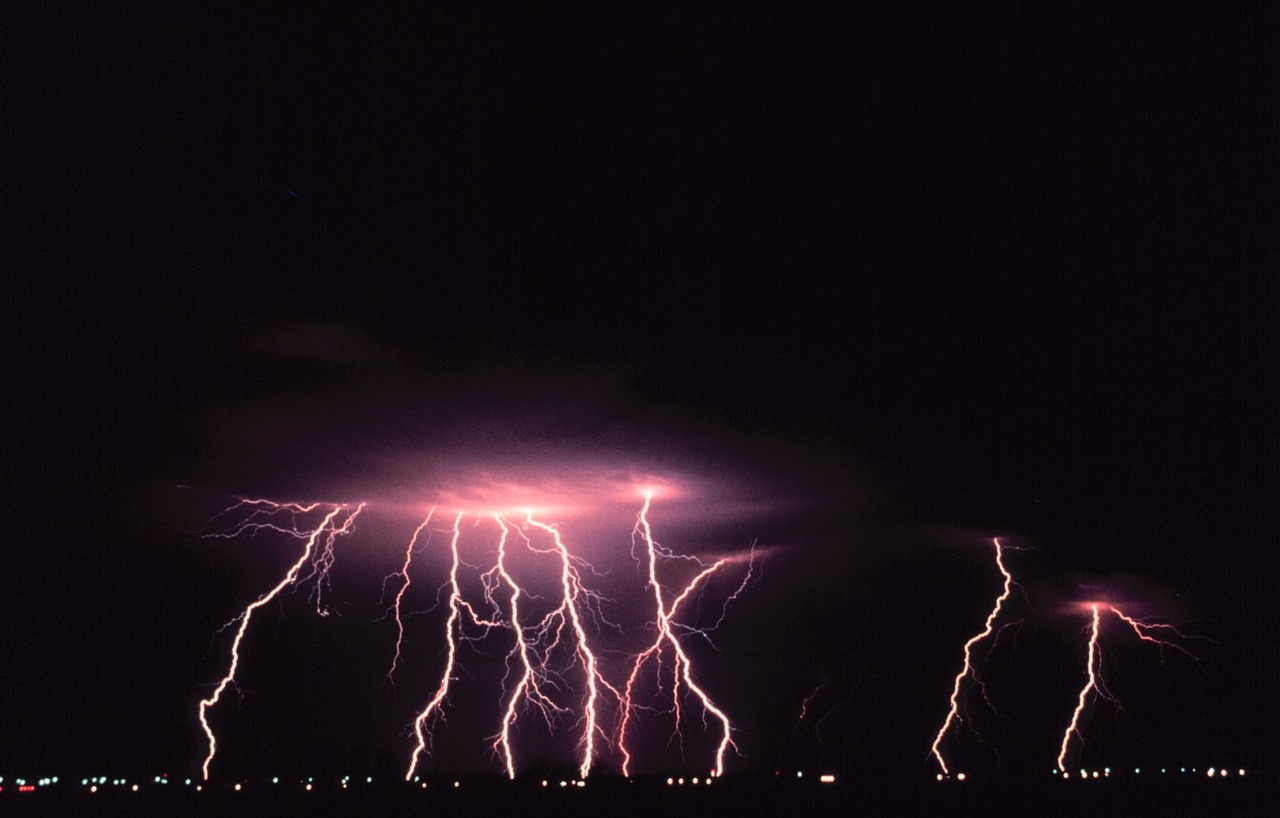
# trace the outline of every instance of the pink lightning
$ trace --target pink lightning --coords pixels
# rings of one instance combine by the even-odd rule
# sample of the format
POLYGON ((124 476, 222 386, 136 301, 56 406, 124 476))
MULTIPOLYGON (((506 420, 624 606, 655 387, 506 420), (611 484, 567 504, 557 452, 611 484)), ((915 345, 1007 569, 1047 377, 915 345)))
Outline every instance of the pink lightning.
POLYGON ((826 685, 829 680, 825 672, 817 685, 802 701, 796 724, 797 729, 807 716, 807 712, 809 707, 826 685))
POLYGON ((454 521, 451 543, 452 560, 450 574, 449 616, 445 628, 447 658, 436 693, 414 721, 414 728, 417 744, 412 753, 410 764, 405 776, 405 780, 411 780, 421 755, 426 750, 431 734, 426 724, 433 715, 441 717, 440 708, 448 693, 450 681, 453 673, 457 650, 455 633, 462 608, 465 604, 462 599, 458 581, 459 556, 458 545, 462 515, 458 514, 454 521))
MULTIPOLYGON (((723 559, 706 566, 687 583, 683 590, 668 604, 663 601, 663 588, 657 577, 658 554, 669 556, 654 540, 647 516, 652 497, 652 492, 646 494, 644 504, 638 516, 635 529, 645 544, 648 570, 648 587, 652 590, 655 604, 656 634, 654 641, 634 659, 631 672, 624 689, 620 724, 618 730, 618 744, 623 756, 622 773, 628 776, 631 757, 626 741, 627 731, 635 705, 633 701, 634 686, 641 669, 652 657, 662 672, 662 647, 669 644, 674 657, 672 676, 672 709, 676 722, 675 730, 678 736, 682 717, 679 684, 682 679, 685 687, 699 699, 705 712, 713 715, 721 723, 722 733, 715 755, 714 776, 722 775, 724 768, 724 755, 729 747, 736 747, 731 739, 732 725, 725 713, 714 704, 706 693, 693 679, 691 662, 674 630, 673 616, 683 602, 701 582, 726 563, 723 559)), ((744 587, 750 576, 748 571, 748 576, 730 598, 734 598, 744 587)))
MULTIPOLYGON (((565 718, 572 718, 579 775, 585 778, 603 755, 618 752, 630 774, 635 709, 650 710, 634 701, 637 679, 644 668, 656 666, 661 694, 669 677, 676 725, 670 740, 680 739, 687 697, 697 697, 705 723, 711 719, 719 726, 714 775, 723 773, 725 752, 733 746, 731 721, 695 680, 691 659, 679 639, 691 633, 707 637, 715 626, 694 628, 677 620, 683 605, 734 557, 708 561, 670 551, 653 540, 647 516, 653 496, 648 493, 633 529, 631 554, 639 560, 638 543, 643 539, 655 609, 656 639, 638 655, 627 657, 629 674, 625 693, 605 676, 596 641, 603 626, 622 631, 605 617, 607 599, 584 583, 585 572, 596 569, 575 553, 558 526, 540 521, 532 509, 515 518, 503 512, 455 510, 449 532, 450 571, 440 591, 447 599, 444 663, 432 693, 411 722, 414 741, 405 776, 410 781, 432 751, 433 729, 444 720, 460 659, 459 643, 483 640, 495 630, 512 635, 503 673, 499 727, 488 746, 511 779, 516 775, 518 750, 513 734, 522 718, 533 712, 553 734, 565 718), (494 526, 496 555, 479 577, 482 590, 472 598, 463 589, 463 528, 473 520, 476 527, 494 526), (555 564, 553 592, 531 593, 511 567, 517 551, 555 564), (664 588, 658 580, 659 561, 687 560, 698 572, 677 590, 664 588)), ((210 747, 203 769, 206 780, 218 744, 206 715, 236 678, 240 663, 240 647, 254 612, 295 585, 326 583, 334 560, 337 536, 349 533, 365 505, 276 503, 268 500, 242 500, 214 518, 218 519, 239 508, 246 516, 228 532, 206 535, 227 538, 268 531, 303 540, 303 551, 278 584, 237 616, 229 670, 210 697, 200 703, 199 717, 210 747), (313 529, 306 515, 325 514, 313 529)), ((400 579, 389 608, 395 623, 395 647, 386 676, 391 681, 403 664, 407 633, 403 607, 409 595, 416 555, 431 544, 435 507, 414 528, 395 571, 383 580, 400 579)), ((728 605, 751 581, 755 545, 742 584, 726 599, 717 624, 725 619, 728 605)), ((311 597, 321 615, 327 614, 316 587, 311 597)))
POLYGON ((494 517, 501 529, 498 554, 497 571, 510 591, 511 624, 516 636, 516 645, 508 656, 508 665, 513 658, 518 658, 521 667, 520 678, 510 695, 504 714, 500 733, 494 740, 492 746, 495 752, 501 752, 509 778, 514 779, 516 772, 511 737, 511 732, 518 716, 518 706, 522 700, 530 701, 541 713, 550 728, 554 714, 564 712, 565 708, 558 706, 542 689, 542 682, 545 678, 545 663, 536 665, 531 654, 531 647, 520 618, 519 601, 522 591, 507 570, 505 545, 510 531, 509 525, 499 516, 494 517))
POLYGON ((955 678, 950 699, 950 709, 932 744, 931 752, 938 762, 944 775, 950 775, 950 771, 940 751, 940 743, 953 722, 961 720, 959 716, 959 698, 963 680, 967 677, 971 677, 980 682, 973 668, 971 651, 980 642, 991 636, 995 623, 1005 602, 1009 597, 1014 583, 1011 575, 1003 563, 1003 548, 998 538, 993 538, 996 556, 996 564, 1004 579, 1003 589, 987 617, 982 631, 970 638, 964 645, 964 660, 962 669, 955 678))
MULTIPOLYGON (((334 505, 317 528, 307 532, 297 530, 296 524, 284 525, 276 522, 276 517, 287 514, 290 518, 315 510, 320 504, 303 505, 291 503, 280 504, 264 500, 243 500, 217 516, 245 506, 251 510, 249 516, 229 533, 209 536, 233 537, 246 532, 272 530, 305 540, 303 552, 276 586, 248 606, 237 618, 240 623, 232 643, 230 667, 209 698, 202 699, 199 705, 199 721, 208 740, 209 750, 202 767, 203 779, 208 780, 210 766, 217 749, 216 737, 207 719, 207 711, 218 703, 224 690, 233 683, 240 659, 239 650, 253 613, 279 595, 284 589, 298 581, 299 572, 310 560, 312 569, 307 578, 317 577, 317 586, 326 576, 333 559, 333 545, 337 536, 348 533, 365 504, 351 508, 345 505, 334 505), (328 534, 316 556, 317 541, 326 530, 328 534), (340 526, 335 521, 344 510, 348 513, 340 526)), ((327 613, 320 605, 317 591, 316 598, 319 613, 327 613)))
POLYGON ((1057 760, 1058 768, 1066 777, 1066 757, 1072 735, 1083 740, 1080 731, 1080 720, 1090 693, 1094 691, 1118 707, 1120 703, 1108 690, 1101 674, 1101 657, 1099 644, 1101 625, 1101 607, 1105 608, 1127 624, 1139 638, 1146 642, 1153 643, 1162 648, 1172 648, 1197 661, 1198 657, 1180 645, 1151 635, 1153 631, 1167 631, 1181 638, 1191 638, 1166 623, 1153 623, 1129 616, 1113 605, 1095 602, 1089 602, 1088 607, 1091 613, 1090 635, 1086 668, 1087 682, 1081 690, 1069 724, 1064 732, 1057 760))
POLYGON ((547 629, 552 618, 559 619, 555 637, 547 653, 558 643, 566 616, 572 626, 577 660, 582 664, 587 679, 588 689, 583 715, 582 760, 579 767, 580 775, 585 778, 589 773, 593 759, 598 718, 596 709, 600 687, 604 687, 620 699, 622 695, 604 680, 598 668, 596 656, 589 646, 587 634, 582 621, 581 604, 583 598, 590 595, 583 589, 580 576, 568 551, 555 527, 535 521, 530 514, 526 518, 526 523, 550 534, 554 544, 554 550, 561 560, 561 583, 563 598, 560 606, 544 618, 542 628, 547 629))
MULTIPOLYGON (((401 613, 401 604, 411 582, 409 571, 413 553, 418 538, 421 533, 429 524, 434 513, 434 508, 415 530, 406 548, 404 562, 399 574, 403 579, 402 584, 395 597, 393 605, 394 617, 397 628, 397 635, 393 659, 387 677, 389 681, 393 680, 394 673, 401 657, 401 651, 404 634, 404 626, 401 613)), ((392 573, 388 578, 397 575, 392 573)))
POLYGON ((1101 683, 1098 668, 1100 661, 1098 653, 1098 641, 1100 629, 1099 607, 1095 602, 1089 605, 1092 615, 1088 648, 1088 657, 1086 666, 1087 682, 1078 695, 1077 704, 1073 712, 1070 723, 1064 733, 1057 761, 1059 769, 1067 776, 1065 760, 1070 739, 1073 734, 1079 736, 1079 719, 1084 709, 1090 692, 1094 690, 1100 691, 1104 697, 1112 698, 1101 683))

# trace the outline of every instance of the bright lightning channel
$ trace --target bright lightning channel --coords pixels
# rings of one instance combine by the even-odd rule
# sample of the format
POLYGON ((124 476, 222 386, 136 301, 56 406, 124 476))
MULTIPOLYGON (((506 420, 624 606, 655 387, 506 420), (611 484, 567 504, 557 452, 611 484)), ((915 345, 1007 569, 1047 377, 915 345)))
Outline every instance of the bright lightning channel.
POLYGON ((964 659, 962 668, 955 678, 950 699, 950 709, 932 744, 931 753, 936 759, 944 776, 950 776, 950 771, 940 750, 940 744, 953 722, 963 721, 959 715, 959 699, 963 682, 966 677, 971 677, 981 686, 981 682, 972 664, 972 651, 975 646, 992 635, 995 623, 1015 584, 1011 575, 1004 565, 1003 556, 1004 549, 998 538, 993 538, 997 566, 1004 579, 1002 592, 997 598, 986 619, 983 629, 965 642, 963 653, 964 659))
MULTIPOLYGON (((450 690, 457 671, 459 642, 477 642, 495 630, 512 633, 513 641, 505 661, 501 726, 489 745, 510 778, 516 777, 516 752, 512 735, 522 712, 534 711, 553 732, 559 720, 576 713, 578 772, 584 780, 604 749, 614 747, 623 756, 623 773, 630 774, 632 719, 635 709, 651 710, 633 701, 637 678, 652 659, 660 679, 669 672, 675 728, 670 739, 682 739, 683 699, 690 694, 700 703, 704 721, 712 716, 720 728, 713 775, 723 774, 726 750, 734 748, 732 723, 694 678, 692 661, 679 639, 685 635, 708 636, 725 618, 728 604, 744 590, 753 575, 754 545, 743 582, 726 600, 717 623, 697 629, 675 619, 685 601, 731 558, 709 562, 668 550, 654 541, 648 517, 653 494, 647 493, 633 529, 632 554, 643 541, 654 605, 655 640, 632 659, 624 691, 604 678, 588 625, 618 627, 604 618, 603 597, 583 584, 582 570, 593 570, 588 562, 572 553, 557 527, 535 519, 532 510, 516 521, 501 514, 456 513, 449 529, 450 572, 446 583, 448 614, 444 627, 446 657, 435 690, 411 723, 415 742, 404 779, 412 781, 426 755, 430 755, 435 725, 444 721, 450 690), (484 600, 468 601, 459 581, 463 522, 473 516, 477 526, 493 523, 498 531, 496 562, 480 576, 484 600), (509 566, 512 545, 558 563, 558 588, 553 608, 539 618, 530 619, 524 600, 540 598, 520 586, 509 566), (674 595, 658 581, 659 562, 682 559, 696 565, 699 571, 674 595), (601 707, 616 702, 616 721, 606 730, 601 707), (581 675, 582 687, 568 679, 570 673, 581 675), (556 657, 571 656, 566 665, 556 657)), ((230 667, 209 698, 200 701, 199 718, 210 748, 202 770, 206 781, 218 745, 207 715, 235 680, 240 661, 240 647, 254 612, 293 585, 313 581, 312 597, 321 615, 328 614, 319 597, 333 563, 336 537, 349 533, 364 506, 281 503, 264 500, 242 500, 214 517, 214 521, 239 509, 245 517, 228 531, 205 536, 228 538, 270 530, 305 542, 303 551, 279 583, 227 624, 238 624, 232 645, 230 667), (314 529, 298 521, 324 509, 323 520, 314 529)), ((400 579, 390 610, 396 625, 394 652, 386 676, 391 682, 402 661, 406 631, 402 608, 411 584, 414 555, 433 535, 434 507, 408 538, 401 567, 383 580, 400 579)))
MULTIPOLYGON (((700 701, 704 712, 713 715, 721 724, 721 738, 717 746, 713 774, 717 777, 723 774, 725 753, 729 747, 736 747, 732 740, 732 724, 727 716, 695 681, 692 674, 692 664, 675 631, 677 627, 673 617, 681 605, 699 584, 725 564, 724 558, 708 565, 700 562, 701 569, 669 603, 664 602, 663 589, 657 575, 658 555, 671 556, 654 540, 647 516, 652 498, 650 491, 639 514, 634 531, 639 535, 645 546, 648 574, 648 586, 654 595, 656 635, 653 642, 634 658, 631 671, 624 689, 620 724, 618 730, 618 744, 623 756, 622 773, 628 775, 632 757, 626 743, 627 731, 634 708, 633 695, 636 680, 643 666, 651 659, 656 661, 660 675, 663 668, 663 645, 669 646, 674 657, 671 674, 672 696, 672 712, 675 718, 675 733, 679 736, 682 717, 679 684, 683 680, 685 687, 700 701)), ((751 576, 750 567, 741 585, 725 602, 732 601, 745 587, 751 576)))
POLYGON ((1129 616, 1113 605, 1091 602, 1087 604, 1091 613, 1090 634, 1086 667, 1086 682, 1078 694, 1077 703, 1069 723, 1063 734, 1057 759, 1058 769, 1066 774, 1066 759, 1072 735, 1084 742, 1080 730, 1080 721, 1091 692, 1095 692, 1119 708, 1119 701, 1109 691, 1102 676, 1100 646, 1101 616, 1103 607, 1128 625, 1141 640, 1156 644, 1162 651, 1166 648, 1174 649, 1197 661, 1197 657, 1181 645, 1153 636, 1152 632, 1170 632, 1181 638, 1193 638, 1182 633, 1172 626, 1164 623, 1154 623, 1129 616))
MULTIPOLYGON (((239 508, 249 508, 249 516, 228 533, 207 535, 227 538, 263 530, 275 531, 305 541, 304 550, 277 585, 248 606, 233 622, 240 621, 232 643, 230 667, 209 697, 200 701, 198 717, 208 741, 208 753, 202 765, 203 779, 208 780, 210 766, 216 754, 217 744, 215 735, 207 719, 207 712, 217 704, 226 688, 234 683, 240 660, 239 650, 253 613, 276 597, 286 588, 298 581, 300 571, 311 561, 311 571, 303 580, 315 578, 317 590, 333 564, 333 546, 337 536, 350 532, 356 518, 364 508, 363 502, 354 508, 343 504, 334 505, 325 516, 319 526, 307 532, 296 528, 296 516, 313 511, 321 504, 276 503, 265 500, 242 500, 217 516, 221 516, 239 508), (276 520, 286 515, 292 522, 286 526, 276 520), (317 541, 328 532, 317 553, 317 541), (346 515, 339 525, 337 521, 344 511, 346 515)), ((315 596, 319 612, 323 615, 327 612, 320 606, 318 589, 315 596)))

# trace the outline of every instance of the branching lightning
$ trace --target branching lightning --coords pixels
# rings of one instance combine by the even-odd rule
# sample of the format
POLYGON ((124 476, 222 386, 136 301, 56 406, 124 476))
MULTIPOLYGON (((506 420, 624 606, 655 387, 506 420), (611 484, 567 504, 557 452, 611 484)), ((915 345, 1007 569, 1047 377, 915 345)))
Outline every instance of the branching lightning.
POLYGON ((1181 638, 1193 638, 1183 634, 1171 625, 1151 622, 1129 616, 1113 605, 1091 601, 1087 605, 1091 614, 1086 669, 1086 682, 1080 691, 1069 724, 1063 734, 1057 759, 1058 770, 1067 777, 1066 759, 1072 735, 1083 741, 1080 729, 1080 722, 1091 693, 1096 693, 1119 708, 1119 701, 1107 688, 1101 672, 1101 654, 1100 650, 1101 616, 1103 607, 1126 623, 1141 640, 1158 645, 1163 653, 1164 648, 1174 649, 1197 661, 1197 657, 1181 645, 1153 636, 1152 632, 1169 632, 1181 638))
POLYGON ((944 775, 951 775, 940 749, 940 744, 953 722, 962 721, 959 712, 960 695, 964 679, 970 676, 980 687, 982 683, 973 667, 972 660, 972 651, 976 645, 990 637, 994 631, 994 625, 1015 584, 1003 561, 1004 548, 997 537, 993 541, 996 558, 996 564, 1004 579, 1002 592, 997 598, 985 621, 983 629, 965 642, 963 653, 964 658, 962 668, 955 678, 950 699, 950 709, 932 744, 931 753, 936 759, 944 775))
POLYGON ((238 509, 249 509, 248 516, 228 533, 207 535, 217 537, 232 537, 264 530, 274 531, 305 541, 303 551, 276 586, 249 605, 232 623, 239 621, 231 647, 229 669, 209 697, 200 701, 198 716, 209 745, 208 753, 202 765, 202 776, 208 781, 210 767, 217 750, 216 738, 207 718, 208 711, 217 704, 226 688, 234 683, 240 660, 239 650, 253 613, 276 597, 288 587, 299 581, 299 574, 309 562, 311 569, 303 580, 314 579, 316 591, 312 593, 319 613, 326 615, 327 611, 321 606, 318 587, 324 582, 333 563, 333 547, 337 537, 350 531, 364 504, 353 507, 341 504, 332 506, 318 526, 308 532, 297 528, 297 517, 316 510, 321 504, 276 503, 265 500, 243 500, 224 511, 219 517, 238 509), (288 524, 280 522, 280 518, 288 518, 288 524))
MULTIPOLYGON (((715 626, 695 628, 676 619, 683 605, 735 557, 708 561, 668 550, 654 541, 648 519, 653 494, 647 492, 632 532, 631 555, 647 567, 646 592, 652 592, 654 640, 628 660, 624 685, 607 680, 595 642, 605 629, 625 632, 605 616, 609 599, 583 582, 588 573, 600 577, 590 563, 572 551, 558 526, 540 521, 530 509, 515 517, 502 512, 455 511, 448 529, 449 573, 436 598, 445 604, 443 667, 426 702, 412 720, 413 745, 404 778, 411 781, 433 749, 433 731, 445 722, 453 682, 457 679, 462 643, 478 643, 491 635, 510 634, 501 689, 499 730, 487 743, 509 778, 517 775, 516 729, 523 714, 536 714, 550 734, 568 728, 574 736, 578 773, 585 778, 603 754, 620 754, 624 773, 630 774, 636 710, 656 710, 637 701, 637 679, 647 665, 656 667, 659 696, 670 695, 675 727, 668 741, 681 740, 686 696, 699 704, 704 722, 713 721, 720 737, 714 754, 714 775, 723 773, 727 749, 734 748, 732 722, 695 679, 691 659, 680 639, 693 635, 705 638, 725 619, 728 603, 740 595, 753 575, 754 545, 742 583, 726 599, 715 626), (469 598, 459 575, 463 566, 463 529, 471 526, 494 531, 492 562, 481 558, 480 591, 469 598), (511 564, 518 553, 556 566, 553 589, 541 585, 535 594, 522 584, 511 564), (696 573, 674 593, 659 580, 660 564, 677 560, 696 568, 696 573)), ((225 532, 206 535, 229 538, 270 531, 303 541, 303 551, 278 583, 227 625, 237 624, 229 669, 208 699, 200 702, 199 717, 210 746, 202 769, 206 780, 218 745, 206 714, 235 682, 242 642, 254 612, 292 586, 311 582, 311 599, 320 615, 329 614, 321 599, 334 563, 336 537, 350 532, 364 506, 278 503, 265 500, 242 500, 213 519, 240 512, 244 518, 225 532), (299 521, 323 511, 324 518, 314 528, 299 521)), ((395 625, 394 649, 386 676, 390 682, 402 670, 408 636, 405 618, 416 554, 432 547, 433 535, 447 532, 432 527, 437 509, 432 508, 411 532, 397 570, 384 577, 384 600, 391 580, 399 580, 388 611, 395 625)))
MULTIPOLYGON (((676 633, 682 627, 672 619, 678 609, 700 583, 724 565, 723 558, 710 564, 699 563, 701 569, 669 603, 664 601, 663 588, 657 576, 658 558, 672 555, 654 540, 647 516, 653 496, 649 493, 638 516, 635 531, 644 543, 647 560, 648 586, 654 596, 656 634, 652 643, 635 657, 623 692, 621 718, 618 730, 618 743, 623 756, 622 774, 628 775, 632 757, 626 743, 627 731, 636 705, 633 698, 636 681, 641 669, 651 658, 655 661, 660 677, 663 669, 663 646, 669 646, 673 657, 671 672, 671 711, 675 719, 675 736, 679 736, 682 717, 680 682, 701 702, 704 714, 711 713, 721 724, 721 738, 716 749, 713 775, 719 776, 723 774, 725 753, 729 747, 736 747, 732 740, 732 725, 726 714, 714 704, 708 695, 695 681, 692 674, 692 664, 676 633)), ((726 600, 726 605, 741 592, 750 578, 750 568, 740 587, 726 600)))

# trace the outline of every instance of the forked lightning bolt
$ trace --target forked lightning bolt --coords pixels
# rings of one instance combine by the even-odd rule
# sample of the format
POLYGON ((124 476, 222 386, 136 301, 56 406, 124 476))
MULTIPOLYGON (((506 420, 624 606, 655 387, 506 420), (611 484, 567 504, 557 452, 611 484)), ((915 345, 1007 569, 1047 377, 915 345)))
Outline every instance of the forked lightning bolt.
MULTIPOLYGON (((203 730, 208 740, 208 753, 202 765, 202 775, 206 781, 217 747, 216 738, 207 718, 208 711, 217 704, 226 688, 234 683, 240 660, 239 650, 253 613, 276 597, 288 587, 298 581, 300 572, 310 562, 311 570, 304 579, 316 579, 316 589, 327 579, 327 574, 333 563, 333 545, 337 536, 350 532, 356 518, 364 506, 335 505, 327 512, 319 526, 309 531, 297 529, 297 517, 321 507, 318 503, 307 505, 256 500, 243 500, 216 517, 221 517, 237 509, 248 509, 248 516, 227 533, 206 535, 217 537, 230 537, 266 530, 273 531, 306 541, 303 551, 276 586, 248 606, 232 623, 239 621, 231 647, 230 667, 209 697, 200 701, 198 715, 203 730), (286 525, 281 518, 290 520, 286 525), (323 534, 324 539, 316 549, 323 534)), ((319 590, 313 593, 319 611, 323 616, 326 612, 319 602, 319 590)))
POLYGON ((966 677, 971 677, 981 686, 981 681, 974 670, 972 662, 972 651, 975 646, 992 635, 995 623, 1001 613, 1002 607, 1010 596, 1014 582, 1012 576, 1005 566, 1003 560, 1004 549, 998 538, 994 538, 993 543, 995 548, 996 564, 1004 579, 1002 592, 997 598, 985 621, 984 628, 965 643, 963 653, 964 658, 962 668, 955 678, 950 699, 950 709, 932 744, 931 751, 940 766, 943 775, 951 775, 940 749, 940 744, 953 722, 960 721, 959 710, 959 701, 963 682, 966 677))
MULTIPOLYGON (((714 704, 708 695, 695 681, 692 674, 692 663, 675 631, 679 627, 672 619, 681 605, 701 582, 722 567, 726 561, 722 559, 710 564, 701 564, 701 569, 669 603, 664 600, 663 587, 657 575, 658 556, 672 556, 654 540, 647 516, 652 497, 650 492, 638 516, 635 529, 645 546, 648 575, 648 587, 653 592, 655 611, 655 637, 652 643, 634 658, 631 671, 623 691, 621 719, 618 731, 618 744, 623 756, 622 774, 628 775, 632 756, 626 743, 627 731, 636 705, 633 700, 636 681, 641 669, 651 659, 656 662, 660 674, 663 666, 663 647, 669 645, 673 658, 671 677, 672 712, 675 718, 675 730, 678 737, 681 728, 682 714, 680 682, 699 700, 705 713, 710 713, 721 724, 721 738, 716 748, 713 776, 723 775, 725 753, 729 747, 736 747, 732 740, 732 725, 726 714, 714 704)), ((737 596, 750 578, 750 568, 747 576, 729 600, 737 596)))
POLYGON ((1140 639, 1158 645, 1161 649, 1170 648, 1198 661, 1197 657, 1181 645, 1151 636, 1152 631, 1170 632, 1181 638, 1197 638, 1187 636, 1168 624, 1147 622, 1127 615, 1113 605, 1091 601, 1088 606, 1091 613, 1090 634, 1086 667, 1086 682, 1078 694, 1076 707, 1073 711, 1070 722, 1063 734, 1057 761, 1058 769, 1064 777, 1068 776, 1066 759, 1072 735, 1083 740, 1080 730, 1080 721, 1090 695, 1093 691, 1119 708, 1119 702, 1107 688, 1101 672, 1100 634, 1101 630, 1101 614, 1104 607, 1129 626, 1140 639))
POLYGON ((528 512, 518 532, 526 548, 536 554, 553 556, 559 563, 560 603, 536 623, 528 626, 521 620, 519 604, 522 591, 507 568, 507 542, 515 525, 499 515, 492 516, 499 529, 497 562, 484 576, 486 601, 496 609, 495 593, 498 582, 508 587, 509 618, 482 618, 463 597, 457 580, 461 515, 455 518, 449 600, 450 615, 446 625, 447 658, 445 668, 435 695, 413 723, 417 741, 405 778, 411 780, 431 739, 428 721, 440 716, 454 669, 463 611, 470 622, 487 628, 501 627, 511 629, 516 641, 508 656, 508 679, 512 660, 519 662, 519 679, 507 697, 501 730, 490 746, 501 755, 509 777, 516 775, 511 736, 521 702, 531 702, 551 728, 555 716, 570 712, 572 708, 557 703, 545 689, 551 676, 560 677, 564 670, 549 670, 552 653, 562 644, 568 644, 585 678, 586 694, 582 702, 579 773, 586 778, 596 757, 596 738, 608 738, 599 727, 598 705, 602 692, 611 693, 616 700, 621 694, 603 678, 584 623, 589 605, 598 611, 600 597, 583 586, 577 558, 568 551, 557 528, 538 521, 528 512), (549 536, 551 546, 536 546, 525 532, 534 529, 549 536))
MULTIPOLYGON (((520 519, 497 513, 455 512, 449 529, 450 570, 439 592, 447 596, 448 615, 444 625, 445 660, 432 694, 411 723, 414 742, 404 778, 411 781, 431 749, 434 726, 444 721, 451 688, 457 674, 461 642, 479 642, 495 632, 511 635, 503 676, 500 727, 488 744, 509 777, 517 775, 517 750, 513 735, 523 714, 535 713, 550 733, 572 718, 579 775, 585 778, 603 753, 617 750, 625 773, 630 773, 635 710, 654 710, 635 701, 637 677, 647 665, 656 666, 662 696, 669 684, 675 727, 670 740, 681 738, 685 697, 697 699, 704 719, 713 718, 720 728, 713 773, 722 774, 734 727, 695 679, 691 659, 680 640, 683 635, 708 636, 715 626, 696 628, 677 621, 682 605, 732 558, 707 561, 670 551, 654 541, 647 517, 653 495, 647 493, 632 532, 632 555, 642 541, 649 589, 653 597, 655 639, 630 661, 625 690, 605 679, 594 640, 604 628, 622 630, 605 618, 605 598, 584 584, 584 572, 595 572, 583 558, 572 553, 560 530, 526 511, 520 519), (461 578, 464 524, 493 529, 496 552, 490 567, 478 575, 483 592, 468 600, 461 578), (532 593, 521 585, 512 569, 513 552, 525 553, 527 559, 552 561, 556 568, 555 591, 532 593), (664 587, 658 577, 660 564, 677 559, 697 569, 676 594, 664 587)), ((302 552, 279 582, 227 625, 236 625, 229 669, 209 697, 200 702, 199 719, 210 746, 202 768, 206 781, 218 745, 207 715, 237 678, 241 645, 254 613, 289 588, 309 581, 318 614, 327 615, 321 596, 334 563, 336 538, 349 532, 365 505, 277 503, 265 500, 242 500, 213 519, 218 520, 239 512, 243 517, 225 532, 205 535, 228 538, 268 531, 303 541, 302 552), (317 525, 301 522, 322 514, 317 525)), ((384 586, 395 577, 400 581, 389 610, 395 623, 395 642, 387 678, 393 680, 403 661, 406 638, 404 606, 411 585, 415 554, 431 546, 433 534, 447 531, 433 528, 434 507, 411 533, 398 570, 384 577, 384 586)), ((754 545, 743 582, 726 600, 719 619, 753 576, 754 545)))
MULTIPOLYGON (((508 777, 514 779, 516 774, 515 759, 511 738, 511 733, 516 723, 521 702, 529 702, 541 714, 548 728, 552 728, 554 715, 567 709, 557 705, 543 689, 546 678, 546 663, 536 661, 521 619, 519 603, 522 590, 507 570, 505 547, 511 528, 500 516, 494 517, 501 529, 498 553, 497 571, 510 592, 509 602, 512 629, 517 641, 507 658, 508 679, 512 660, 518 661, 520 677, 509 696, 500 731, 491 744, 492 749, 501 754, 508 777)), ((521 533, 526 543, 528 539, 521 533)))

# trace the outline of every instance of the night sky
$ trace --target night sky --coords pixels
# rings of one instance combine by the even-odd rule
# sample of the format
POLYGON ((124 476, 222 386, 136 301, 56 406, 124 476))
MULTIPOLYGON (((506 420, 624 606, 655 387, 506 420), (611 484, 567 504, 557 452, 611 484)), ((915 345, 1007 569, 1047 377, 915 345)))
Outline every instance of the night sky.
MULTIPOLYGON (((871 9, 818 1, 780 7, 628 4, 443 12, 428 4, 327 4, 290 16, 236 4, 185 4, 159 16, 127 10, 5 12, 4 251, 5 418, 0 773, 194 772, 205 754, 194 707, 226 668, 228 640, 216 630, 275 582, 298 551, 287 541, 202 539, 205 523, 238 496, 370 504, 356 532, 339 544, 330 600, 341 616, 317 618, 303 588, 253 621, 240 701, 221 704, 220 772, 402 770, 411 744, 403 729, 432 691, 440 670, 439 610, 416 616, 395 688, 383 680, 395 634, 377 598, 417 521, 407 507, 512 475, 545 495, 595 488, 601 470, 688 486, 686 499, 650 513, 658 538, 679 553, 738 553, 757 541, 763 559, 710 645, 690 639, 702 681, 741 729, 729 769, 823 768, 925 779, 964 640, 978 631, 1000 587, 990 537, 1015 546, 1006 561, 1025 591, 1009 601, 1011 629, 981 666, 994 711, 966 696, 975 729, 948 739, 948 755, 962 769, 1047 775, 1083 676, 1085 619, 1069 605, 1099 593, 1185 629, 1198 663, 1108 628, 1102 662, 1124 712, 1099 704, 1085 728, 1087 763, 1277 765, 1275 581, 1277 485, 1275 206, 1278 80, 1269 18, 1202 14, 1183 5, 1051 10, 871 9), (802 700, 825 679, 807 719, 796 724, 802 700)), ((479 693, 460 694, 430 770, 497 770, 482 748, 498 717, 479 693)), ((618 519, 565 516, 564 536, 593 529, 589 554, 626 578, 634 497, 618 519)), ((423 559, 417 610, 430 608, 444 563, 423 559)), ((524 766, 570 764, 573 754, 550 740, 524 766)), ((713 622, 733 580, 710 588, 698 615, 713 622)), ((470 690, 484 690, 493 661, 473 654, 470 690)), ((703 765, 705 741, 688 744, 689 769, 703 765)))

